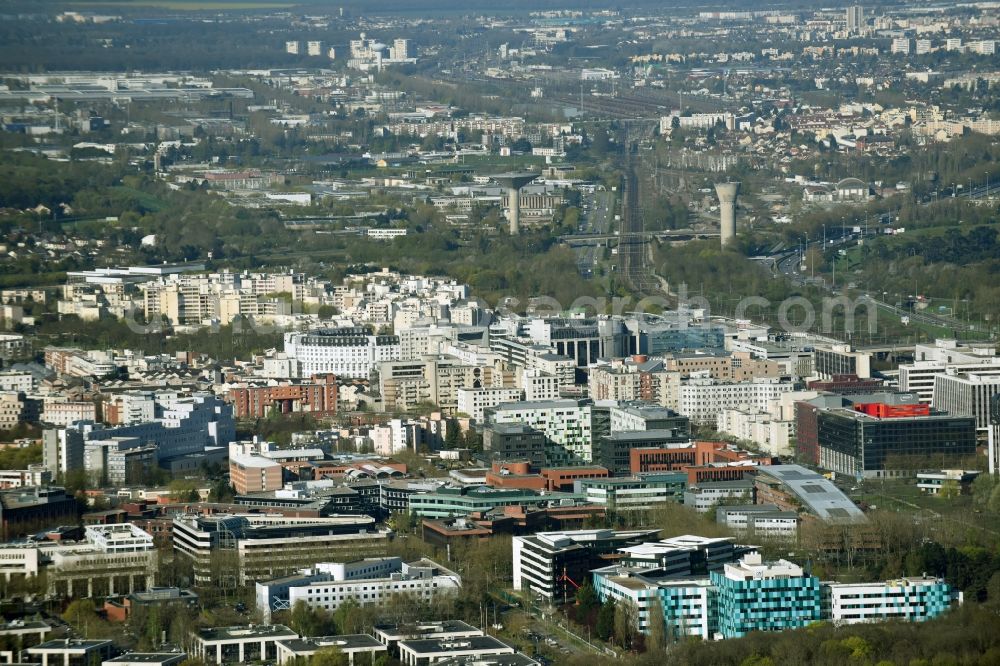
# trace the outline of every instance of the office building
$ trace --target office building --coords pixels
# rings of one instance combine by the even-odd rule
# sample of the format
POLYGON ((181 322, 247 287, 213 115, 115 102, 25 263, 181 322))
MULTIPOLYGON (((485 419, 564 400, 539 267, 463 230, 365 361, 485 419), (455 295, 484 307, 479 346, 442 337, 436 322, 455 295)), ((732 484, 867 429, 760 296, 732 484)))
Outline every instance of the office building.
POLYGON ((990 419, 990 402, 993 396, 1000 394, 1000 374, 956 373, 954 368, 950 368, 944 374, 936 374, 932 402, 933 408, 954 416, 970 416, 974 418, 977 431, 987 431, 990 419))
POLYGON ((389 602, 394 595, 410 595, 418 602, 429 603, 439 595, 455 593, 461 586, 461 578, 455 573, 430 560, 424 559, 406 562, 397 557, 363 559, 345 563, 318 563, 312 568, 302 570, 299 574, 256 583, 257 607, 267 620, 273 611, 290 609, 300 600, 313 609, 318 608, 332 612, 350 599, 360 606, 379 605, 389 602))
POLYGON ((247 663, 254 661, 264 661, 277 659, 278 651, 277 642, 298 639, 298 634, 283 625, 257 625, 251 624, 228 627, 199 628, 191 637, 192 656, 208 663, 221 664, 228 662, 247 663))
POLYGON ((894 620, 921 622, 941 615, 950 608, 953 593, 951 587, 941 579, 922 577, 905 577, 881 583, 835 583, 823 585, 824 606, 829 607, 829 619, 836 624, 851 624, 863 622, 894 620))
POLYGON ((85 528, 83 540, 14 542, 0 546, 0 572, 7 578, 30 578, 43 575, 48 594, 62 598, 101 597, 144 590, 154 585, 159 565, 157 553, 151 536, 131 523, 89 526, 85 528))
POLYGON ((51 486, 33 486, 0 492, 0 540, 8 541, 64 525, 74 525, 78 523, 79 508, 74 497, 67 494, 63 488, 51 486))
POLYGON ((759 467, 754 478, 756 500, 756 504, 772 504, 784 511, 796 511, 828 523, 860 523, 867 522, 864 513, 831 481, 818 473, 798 465, 773 465, 759 467))
POLYGON ((172 540, 176 554, 192 561, 196 584, 232 588, 247 585, 256 580, 273 579, 336 557, 348 560, 358 557, 384 556, 389 532, 375 527, 375 519, 369 516, 338 516, 311 518, 258 514, 228 514, 198 515, 186 514, 175 517, 172 522, 172 540))
POLYGON ((818 578, 807 574, 797 565, 786 560, 765 563, 759 553, 749 553, 738 562, 724 565, 723 572, 710 572, 710 579, 718 591, 719 633, 725 638, 741 637, 752 631, 775 631, 803 627, 820 620, 820 584, 818 578))
MULTIPOLYGON (((108 468, 107 455, 92 453, 104 442, 117 451, 150 446, 156 446, 156 457, 160 465, 169 468, 170 462, 205 453, 207 447, 224 447, 235 439, 235 424, 232 407, 215 396, 204 394, 181 396, 173 392, 159 392, 152 397, 155 416, 153 420, 112 427, 86 422, 79 422, 68 427, 43 431, 43 463, 47 469, 60 474, 80 468, 103 476, 108 468), (87 456, 87 447, 93 443, 91 455, 87 456)), ((125 464, 126 455, 118 464, 125 464)))
POLYGON ((412 514, 427 518, 467 517, 473 513, 488 512, 505 507, 541 508, 551 506, 574 506, 584 503, 582 493, 545 492, 518 488, 493 488, 483 485, 468 485, 460 487, 446 486, 430 492, 415 493, 409 497, 409 510, 412 514))
POLYGON ((512 543, 513 561, 513 587, 517 590, 527 591, 551 602, 572 595, 574 590, 588 577, 591 570, 601 565, 602 556, 613 554, 623 547, 643 543, 658 536, 660 530, 619 531, 604 529, 540 533, 528 536, 515 536, 512 543))
POLYGON ((605 507, 610 512, 618 512, 634 510, 647 510, 665 502, 682 503, 687 483, 687 473, 653 473, 634 477, 618 478, 588 478, 577 481, 579 491, 587 502, 605 507))
POLYGON ((754 494, 754 485, 751 479, 743 479, 731 481, 703 482, 689 486, 684 492, 683 501, 684 505, 691 508, 700 513, 706 513, 713 510, 718 504, 728 504, 753 502, 754 494))
POLYGON ((606 436, 599 438, 595 443, 595 451, 594 458, 595 462, 605 467, 615 476, 631 475, 631 453, 633 449, 667 448, 674 444, 683 444, 690 441, 690 436, 687 429, 683 430, 645 430, 613 432, 606 436))
POLYGON ((749 539, 796 541, 800 519, 796 511, 783 511, 773 504, 739 504, 719 506, 715 510, 717 522, 742 535, 749 539))
POLYGON ((939 616, 948 610, 956 593, 940 579, 914 577, 882 583, 822 583, 795 564, 784 560, 765 563, 757 552, 750 552, 736 562, 729 562, 706 575, 687 575, 682 567, 672 571, 665 568, 639 568, 621 563, 595 569, 592 573, 594 588, 601 601, 631 602, 638 611, 638 629, 649 634, 654 608, 663 613, 663 622, 668 635, 699 637, 704 640, 740 637, 752 631, 778 631, 805 626, 823 620, 839 624, 896 620, 918 622, 939 616))
POLYGON ((938 339, 932 344, 915 344, 914 362, 899 365, 899 391, 916 393, 922 403, 932 404, 935 376, 949 372, 949 367, 956 373, 1000 374, 1000 357, 996 356, 995 345, 991 343, 974 343, 964 344, 951 339, 938 339))
POLYGON ((304 637, 293 639, 284 639, 276 641, 277 653, 277 663, 281 666, 290 663, 296 663, 307 662, 321 650, 335 650, 347 656, 349 664, 378 663, 377 658, 387 652, 387 647, 373 637, 365 634, 347 634, 336 636, 314 637, 304 637), (362 657, 366 653, 370 657, 362 657))

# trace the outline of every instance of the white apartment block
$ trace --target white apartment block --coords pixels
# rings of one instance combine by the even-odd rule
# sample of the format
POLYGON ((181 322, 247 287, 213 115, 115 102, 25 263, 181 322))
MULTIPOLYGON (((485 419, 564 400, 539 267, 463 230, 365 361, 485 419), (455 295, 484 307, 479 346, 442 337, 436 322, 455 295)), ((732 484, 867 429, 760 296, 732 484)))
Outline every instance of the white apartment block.
POLYGON ((49 594, 72 598, 125 594, 153 587, 159 562, 152 536, 130 523, 110 525, 86 526, 84 541, 69 543, 46 542, 0 545, 0 571, 9 579, 13 577, 31 577, 44 572, 49 594))
POLYGON ((835 583, 824 585, 824 592, 829 594, 830 618, 835 624, 849 624, 893 619, 907 621, 921 621, 937 615, 950 604, 950 590, 941 580, 927 577, 907 577, 898 580, 876 583, 835 583))
POLYGON ((979 357, 973 360, 962 359, 959 363, 944 362, 935 360, 917 361, 911 364, 902 364, 899 368, 899 387, 901 391, 915 393, 922 403, 934 405, 934 390, 936 379, 939 375, 945 375, 950 372, 955 373, 985 375, 1000 374, 1000 357, 979 357))
POLYGON ((301 376, 331 373, 341 377, 368 379, 381 363, 400 359, 399 337, 387 335, 373 335, 360 326, 334 329, 322 329, 305 333, 296 332, 284 334, 284 351, 289 358, 298 361, 301 376))
POLYGON ((977 430, 986 430, 990 422, 990 402, 992 397, 1000 393, 1000 367, 996 374, 956 373, 951 368, 949 372, 935 376, 932 405, 934 409, 948 412, 949 414, 975 417, 977 430))
POLYGON ((483 423, 486 409, 493 408, 505 403, 514 402, 520 402, 524 397, 521 389, 511 388, 491 388, 469 389, 458 389, 457 406, 458 413, 466 414, 472 418, 478 423, 483 423))
POLYGON ((530 402, 556 400, 560 398, 561 383, 558 377, 533 369, 523 369, 519 374, 521 386, 524 392, 524 400, 530 402))
POLYGON ((35 384, 34 377, 31 373, 15 371, 4 371, 0 373, 0 391, 7 391, 29 393, 34 389, 35 384))
POLYGON ((891 43, 890 50, 890 54, 899 54, 908 55, 911 50, 911 40, 908 38, 894 38, 891 43))
POLYGON ((556 400, 541 402, 519 402, 502 404, 492 412, 491 422, 502 424, 521 424, 529 426, 544 433, 546 437, 546 457, 549 465, 556 466, 592 462, 591 406, 575 400, 556 400))
POLYGON ((323 43, 320 41, 306 41, 307 55, 317 57, 323 55, 323 43))
POLYGON ((741 407, 723 409, 719 412, 716 428, 720 433, 727 434, 741 440, 752 442, 771 455, 790 455, 794 453, 791 443, 795 433, 795 420, 776 420, 771 411, 764 411, 741 407))
POLYGON ((390 602, 395 595, 408 595, 423 603, 429 602, 439 595, 454 593, 461 587, 461 577, 431 560, 422 559, 407 563, 396 557, 365 559, 347 563, 319 563, 300 577, 293 576, 256 584, 258 609, 268 617, 272 611, 293 607, 299 601, 303 601, 311 608, 332 612, 349 600, 354 600, 361 606, 381 605, 390 602))
POLYGON ((719 415, 724 409, 747 408, 757 411, 769 410, 782 394, 794 390, 794 383, 771 378, 737 383, 720 382, 706 377, 693 377, 681 383, 678 402, 678 412, 689 417, 693 423, 717 425, 719 415))

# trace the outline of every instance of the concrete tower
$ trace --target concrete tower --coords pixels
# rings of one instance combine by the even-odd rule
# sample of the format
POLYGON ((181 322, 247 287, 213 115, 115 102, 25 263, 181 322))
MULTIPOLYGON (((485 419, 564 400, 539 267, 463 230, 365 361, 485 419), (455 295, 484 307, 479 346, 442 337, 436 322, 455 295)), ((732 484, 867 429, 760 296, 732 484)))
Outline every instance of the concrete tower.
POLYGON ((734 240, 736 232, 735 211, 735 207, 740 188, 740 182, 715 183, 716 192, 720 203, 720 229, 721 245, 724 247, 734 240))
POLYGON ((519 233, 519 190, 539 176, 538 174, 522 172, 513 172, 490 176, 494 181, 506 188, 508 200, 508 217, 510 232, 511 236, 519 233))

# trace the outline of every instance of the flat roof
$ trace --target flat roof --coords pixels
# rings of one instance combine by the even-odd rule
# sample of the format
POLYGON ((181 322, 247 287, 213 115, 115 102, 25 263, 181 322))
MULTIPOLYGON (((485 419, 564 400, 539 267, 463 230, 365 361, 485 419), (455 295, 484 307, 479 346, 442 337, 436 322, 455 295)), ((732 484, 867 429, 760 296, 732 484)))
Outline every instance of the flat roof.
POLYGON ((513 647, 502 641, 491 636, 467 636, 458 638, 445 638, 411 639, 399 641, 400 647, 404 646, 409 650, 418 654, 430 654, 457 651, 507 649, 513 650, 513 647))
POLYGON ((199 630, 198 638, 205 642, 250 640, 261 639, 298 638, 297 634, 289 628, 282 625, 255 625, 245 626, 239 626, 204 628, 199 630))
POLYGON ((162 653, 150 652, 132 652, 105 661, 102 663, 140 663, 159 664, 170 663, 186 659, 186 653, 182 652, 166 652, 162 653))
POLYGON ((512 653, 514 654, 492 655, 487 658, 475 655, 465 655, 453 657, 436 662, 436 666, 539 666, 541 663, 522 653, 512 653))
POLYGON ((278 641, 283 647, 297 653, 310 652, 329 647, 334 647, 344 650, 369 650, 374 651, 387 650, 386 646, 370 635, 364 634, 355 634, 351 635, 329 636, 291 639, 278 641))

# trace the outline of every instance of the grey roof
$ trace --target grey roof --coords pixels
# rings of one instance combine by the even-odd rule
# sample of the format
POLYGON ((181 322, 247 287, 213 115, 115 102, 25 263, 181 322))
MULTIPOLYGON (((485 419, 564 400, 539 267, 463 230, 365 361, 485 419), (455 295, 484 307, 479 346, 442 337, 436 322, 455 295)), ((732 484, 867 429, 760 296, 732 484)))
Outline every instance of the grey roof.
POLYGON ((659 440, 667 439, 676 440, 679 438, 686 439, 690 439, 687 434, 681 431, 670 429, 650 429, 652 430, 632 431, 624 431, 614 432, 609 435, 607 439, 618 441, 636 441, 659 440))
POLYGON ((355 634, 351 635, 329 636, 291 639, 278 641, 281 645, 296 653, 302 653, 313 652, 325 648, 334 647, 344 650, 359 650, 382 651, 386 650, 385 646, 372 636, 365 634, 355 634))
POLYGON ((482 651, 513 649, 510 645, 491 636, 469 636, 460 638, 437 638, 406 640, 400 641, 400 646, 404 646, 416 654, 428 654, 477 650, 482 651))
POLYGON ((834 522, 853 522, 866 520, 864 513, 840 490, 829 480, 817 473, 799 465, 774 465, 758 467, 758 475, 772 477, 784 485, 790 492, 796 496, 809 511, 824 520, 834 522))
POLYGON ((522 653, 513 653, 515 654, 495 655, 485 657, 477 655, 469 655, 453 657, 440 661, 436 662, 436 666, 539 666, 541 662, 535 660, 522 653))

